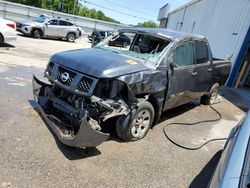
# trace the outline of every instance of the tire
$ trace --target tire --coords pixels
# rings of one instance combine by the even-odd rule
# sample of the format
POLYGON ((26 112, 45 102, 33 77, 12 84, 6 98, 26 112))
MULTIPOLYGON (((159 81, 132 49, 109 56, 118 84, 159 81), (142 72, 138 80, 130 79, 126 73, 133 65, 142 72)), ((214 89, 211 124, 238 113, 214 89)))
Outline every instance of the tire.
POLYGON ((73 33, 68 33, 66 39, 67 37, 67 41, 70 42, 74 42, 76 38, 76 35, 73 33))
POLYGON ((0 44, 4 43, 4 38, 0 32, 0 44))
POLYGON ((127 42, 123 42, 122 46, 125 48, 128 46, 127 42))
POLYGON ((148 131, 151 127, 154 119, 154 109, 151 103, 144 101, 139 105, 137 109, 134 109, 127 115, 120 116, 117 120, 116 125, 116 130, 118 137, 125 141, 136 141, 141 139, 145 137, 148 131))
POLYGON ((219 84, 215 84, 212 88, 209 95, 205 95, 201 97, 201 104, 208 105, 212 105, 215 101, 218 95, 219 88, 219 84))
POLYGON ((33 37, 37 39, 40 39, 42 36, 43 35, 41 30, 37 29, 36 28, 33 32, 33 37))

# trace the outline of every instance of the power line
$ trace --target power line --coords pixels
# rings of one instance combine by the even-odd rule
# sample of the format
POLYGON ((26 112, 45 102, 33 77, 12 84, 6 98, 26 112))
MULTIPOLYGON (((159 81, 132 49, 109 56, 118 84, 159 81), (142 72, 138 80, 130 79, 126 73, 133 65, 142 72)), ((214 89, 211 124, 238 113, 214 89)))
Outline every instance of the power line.
POLYGON ((111 3, 112 4, 116 5, 120 7, 122 7, 129 10, 133 10, 137 12, 142 14, 146 14, 152 17, 156 17, 152 15, 149 15, 149 14, 138 10, 131 7, 125 6, 118 3, 114 2, 110 0, 104 0, 111 3))
POLYGON ((92 5, 102 8, 115 12, 120 14, 125 15, 136 18, 146 20, 150 20, 150 19, 134 15, 130 14, 120 11, 106 7, 102 5, 97 5, 99 4, 93 3, 85 0, 81 0, 85 3, 92 4, 92 5))
POLYGON ((90 2, 85 0, 79 0, 82 1, 85 3, 93 5, 98 7, 112 11, 120 14, 129 16, 135 18, 141 19, 144 20, 148 20, 146 21, 150 20, 150 19, 134 15, 130 14, 120 11, 113 9, 100 5, 99 5, 95 3, 90 2))

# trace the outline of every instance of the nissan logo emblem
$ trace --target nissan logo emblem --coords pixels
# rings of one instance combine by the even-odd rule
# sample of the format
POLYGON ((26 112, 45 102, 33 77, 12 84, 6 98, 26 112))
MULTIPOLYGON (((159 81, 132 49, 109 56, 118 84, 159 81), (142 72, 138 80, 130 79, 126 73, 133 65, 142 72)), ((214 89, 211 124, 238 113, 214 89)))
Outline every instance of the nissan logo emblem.
POLYGON ((64 83, 65 82, 69 79, 70 76, 69 73, 65 72, 61 75, 61 79, 64 83))

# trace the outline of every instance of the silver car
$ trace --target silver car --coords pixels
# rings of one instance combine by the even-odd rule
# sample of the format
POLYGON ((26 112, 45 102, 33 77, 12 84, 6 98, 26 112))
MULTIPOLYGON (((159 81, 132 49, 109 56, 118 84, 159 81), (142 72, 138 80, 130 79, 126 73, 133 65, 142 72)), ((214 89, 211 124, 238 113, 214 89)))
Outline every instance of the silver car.
POLYGON ((249 111, 245 118, 239 124, 239 125, 232 129, 232 130, 225 145, 223 153, 212 178, 210 183, 209 188, 241 188, 250 187, 250 146, 249 142, 250 134, 250 113, 249 111))
POLYGON ((51 17, 45 16, 41 16, 31 21, 21 21, 16 23, 17 29, 19 31, 25 35, 29 36, 33 36, 35 38, 58 38, 65 39, 70 42, 73 42, 83 34, 83 32, 80 27, 78 27, 69 21, 51 17))

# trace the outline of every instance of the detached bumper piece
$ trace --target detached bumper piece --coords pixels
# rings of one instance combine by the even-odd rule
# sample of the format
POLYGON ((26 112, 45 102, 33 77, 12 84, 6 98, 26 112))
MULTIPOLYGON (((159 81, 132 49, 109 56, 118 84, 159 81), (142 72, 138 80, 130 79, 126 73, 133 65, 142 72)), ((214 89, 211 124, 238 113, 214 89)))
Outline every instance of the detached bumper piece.
POLYGON ((62 143, 69 146, 74 147, 94 147, 101 144, 103 142, 108 139, 109 135, 110 134, 104 133, 94 129, 95 125, 91 125, 91 121, 86 112, 82 119, 78 121, 79 127, 76 132, 71 125, 68 125, 53 115, 53 106, 48 106, 49 103, 51 103, 49 97, 45 96, 46 91, 45 91, 47 87, 51 87, 51 85, 44 83, 39 80, 33 75, 32 85, 33 83, 33 93, 37 108, 42 116, 45 120, 48 125, 62 143))

